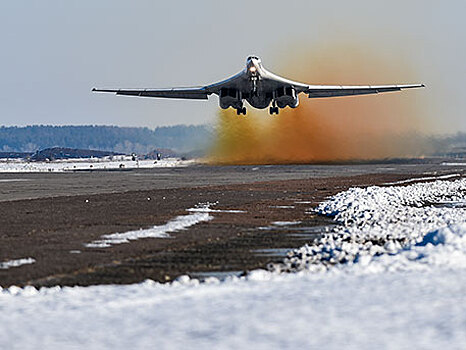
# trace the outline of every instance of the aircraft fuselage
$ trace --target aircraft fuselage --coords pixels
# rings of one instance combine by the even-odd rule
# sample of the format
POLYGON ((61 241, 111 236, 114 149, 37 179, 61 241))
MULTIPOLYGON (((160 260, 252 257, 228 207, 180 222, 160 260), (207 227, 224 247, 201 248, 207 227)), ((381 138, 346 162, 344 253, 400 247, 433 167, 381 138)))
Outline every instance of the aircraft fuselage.
POLYGON ((232 84, 226 88, 220 89, 219 99, 219 104, 221 108, 226 109, 232 107, 238 110, 243 109, 243 101, 245 100, 252 106, 258 109, 265 109, 272 103, 273 107, 283 108, 287 106, 295 109, 299 104, 299 100, 294 86, 284 86, 282 82, 275 79, 274 75, 263 68, 260 59, 254 56, 250 56, 247 60, 245 69, 232 79, 232 84))

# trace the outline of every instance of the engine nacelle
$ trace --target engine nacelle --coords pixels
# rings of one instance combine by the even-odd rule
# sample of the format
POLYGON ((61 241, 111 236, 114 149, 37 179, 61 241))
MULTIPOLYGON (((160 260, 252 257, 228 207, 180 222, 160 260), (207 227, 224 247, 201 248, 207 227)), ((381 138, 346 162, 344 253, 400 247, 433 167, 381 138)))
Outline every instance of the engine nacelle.
POLYGON ((299 103, 299 99, 297 95, 295 90, 291 87, 281 87, 275 91, 275 99, 279 108, 283 108, 287 106, 294 108, 298 107, 299 103))
POLYGON ((234 89, 226 88, 224 88, 220 90, 219 99, 219 104, 222 109, 226 109, 230 107, 232 107, 236 109, 242 108, 243 106, 242 98, 241 94, 238 90, 234 89))

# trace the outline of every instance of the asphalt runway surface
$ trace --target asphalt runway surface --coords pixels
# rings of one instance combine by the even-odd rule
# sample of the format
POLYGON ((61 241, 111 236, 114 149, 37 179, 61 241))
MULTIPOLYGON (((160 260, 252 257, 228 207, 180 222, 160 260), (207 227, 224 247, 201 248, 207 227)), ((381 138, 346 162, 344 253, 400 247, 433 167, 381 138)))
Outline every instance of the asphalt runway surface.
POLYGON ((0 173, 0 262, 30 257, 36 260, 34 264, 0 270, 0 286, 19 285, 50 286, 57 285, 89 285, 107 283, 134 283, 148 278, 164 282, 186 273, 195 277, 220 276, 226 273, 242 273, 251 269, 265 267, 268 263, 281 260, 285 251, 311 242, 328 225, 332 224, 331 219, 315 215, 311 210, 323 199, 353 186, 369 186, 415 178, 435 177, 451 174, 465 174, 465 165, 443 165, 444 159, 337 165, 212 166, 198 165, 182 168, 166 168, 117 171, 98 171, 63 173, 0 173), (145 238, 104 248, 88 248, 85 244, 99 239, 102 235, 141 229, 165 224, 179 215, 186 215, 187 209, 206 202, 217 203, 212 209, 237 210, 242 212, 214 212, 212 220, 199 223, 181 231, 170 233, 170 238, 145 238), (284 226, 272 223, 282 221, 300 221, 298 225, 284 226))

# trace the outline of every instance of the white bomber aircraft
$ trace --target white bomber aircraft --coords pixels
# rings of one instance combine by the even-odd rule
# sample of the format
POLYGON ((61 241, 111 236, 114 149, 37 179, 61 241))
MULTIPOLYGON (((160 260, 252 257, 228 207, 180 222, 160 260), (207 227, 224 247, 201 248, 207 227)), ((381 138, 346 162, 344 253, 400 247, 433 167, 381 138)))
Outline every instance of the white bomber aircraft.
POLYGON ((360 86, 346 86, 308 85, 283 78, 268 71, 264 68, 259 57, 252 55, 247 58, 245 67, 242 71, 227 79, 210 85, 196 87, 159 89, 102 89, 92 88, 93 92, 106 92, 129 96, 163 98, 188 99, 199 99, 206 100, 211 94, 219 95, 219 104, 222 109, 232 108, 236 109, 238 115, 247 113, 244 104, 245 99, 252 106, 259 109, 264 109, 270 106, 270 114, 279 114, 279 108, 291 107, 296 108, 299 104, 299 93, 307 94, 309 98, 318 98, 373 94, 397 91, 404 89, 424 87, 424 84, 394 85, 360 86))

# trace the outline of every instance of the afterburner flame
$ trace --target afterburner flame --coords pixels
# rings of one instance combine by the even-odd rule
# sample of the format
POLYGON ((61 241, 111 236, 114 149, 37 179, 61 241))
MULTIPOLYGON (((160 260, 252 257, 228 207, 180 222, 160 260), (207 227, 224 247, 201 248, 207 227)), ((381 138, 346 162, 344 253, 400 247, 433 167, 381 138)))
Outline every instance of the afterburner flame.
MULTIPOLYGON (((286 108, 277 116, 269 116, 267 112, 259 111, 249 108, 247 116, 237 116, 234 110, 221 110, 219 114, 216 139, 209 160, 214 163, 233 164, 257 164, 325 162, 378 159, 420 156, 428 150, 420 134, 428 129, 427 122, 422 119, 419 100, 423 90, 392 93, 370 96, 347 97, 326 99, 309 99, 304 95, 300 95, 301 105, 295 109, 286 108)), ((318 84, 382 84, 416 82, 420 80, 414 74, 407 72, 406 65, 398 61, 369 59, 365 53, 354 49, 346 48, 341 50, 323 50, 320 57, 301 55, 301 62, 293 62, 286 71, 270 68, 280 74, 299 81, 318 84)))

